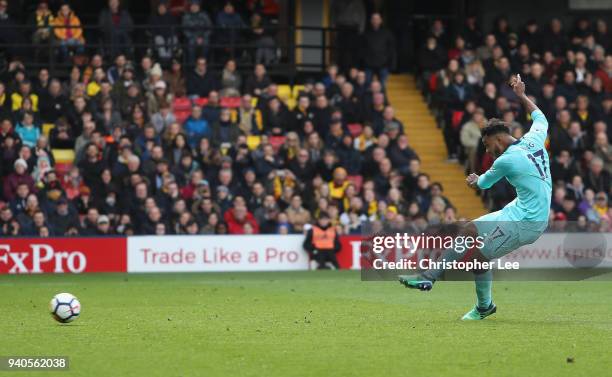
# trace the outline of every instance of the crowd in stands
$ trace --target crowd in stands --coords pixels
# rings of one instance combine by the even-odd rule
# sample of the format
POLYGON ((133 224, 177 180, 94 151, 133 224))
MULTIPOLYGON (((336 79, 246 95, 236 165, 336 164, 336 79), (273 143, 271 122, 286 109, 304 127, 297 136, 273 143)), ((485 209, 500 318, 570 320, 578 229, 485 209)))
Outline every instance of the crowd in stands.
MULTIPOLYGON (((507 18, 501 17, 496 20, 491 30, 483 31, 475 17, 469 17, 460 33, 450 35, 441 21, 433 22, 430 35, 418 56, 419 81, 444 133, 450 160, 464 162, 467 172, 483 173, 492 165, 492 158, 486 154, 480 139, 480 129, 492 118, 502 119, 510 125, 512 135, 519 138, 529 130, 530 114, 526 114, 508 83, 511 75, 519 73, 526 84, 527 93, 545 114, 549 123, 549 138, 547 143, 551 164, 549 173, 554 183, 551 218, 554 229, 564 229, 570 221, 573 227, 611 231, 612 211, 609 206, 611 195, 612 153, 612 49, 612 39, 606 21, 578 18, 573 25, 565 25, 557 18, 548 21, 530 20, 520 28, 513 30, 507 18)), ((513 189, 506 180, 502 180, 482 196, 491 210, 498 210, 515 197, 513 189)))
MULTIPOLYGON (((0 135, 1 153, 0 234, 33 236, 163 234, 274 234, 301 233, 324 212, 341 234, 359 233, 365 221, 376 219, 401 227, 409 221, 422 227, 429 223, 455 220, 455 209, 443 195, 443 188, 421 172, 419 158, 410 147, 401 122, 396 119, 380 79, 385 77, 384 72, 354 67, 342 72, 333 64, 322 79, 294 87, 276 84, 267 73, 267 66, 259 62, 249 74, 241 74, 236 60, 228 59, 221 73, 209 70, 205 52, 195 49, 194 68, 185 69, 177 59, 162 65, 158 56, 145 56, 137 62, 121 51, 108 60, 105 54, 93 53, 81 67, 75 63, 66 79, 54 78, 46 67, 29 77, 23 61, 14 57, 0 77, 0 135)), ((383 28, 381 15, 372 15, 372 31, 383 28)), ((198 1, 190 1, 191 11, 198 1)))
MULTIPOLYGON (((265 40, 253 57, 254 68, 248 73, 238 68, 242 62, 228 57, 221 72, 209 69, 207 25, 228 26, 227 38, 243 20, 228 1, 214 20, 200 9, 199 0, 190 0, 181 15, 162 0, 152 19, 162 27, 166 11, 194 28, 194 33, 168 34, 169 27, 151 31, 156 48, 138 59, 122 46, 129 44, 131 17, 113 0, 98 19, 109 32, 104 34, 105 50, 91 52, 78 28, 58 28, 38 33, 45 25, 74 26, 79 22, 67 3, 51 13, 41 2, 33 21, 40 26, 31 37, 65 39, 59 46, 60 58, 75 63, 64 80, 45 67, 30 75, 17 51, 7 51, 12 60, 0 75, 0 235, 31 236, 165 234, 276 234, 301 233, 323 213, 342 234, 358 234, 366 223, 375 219, 400 229, 456 221, 455 206, 443 195, 443 187, 425 174, 386 95, 384 82, 394 57, 393 40, 379 13, 373 14, 361 40, 378 54, 348 67, 329 66, 323 78, 292 87, 274 81, 266 71, 275 60, 265 40), (178 41, 190 64, 174 58, 178 41)), ((605 23, 580 20, 574 30, 566 34, 558 20, 550 22, 550 31, 540 31, 537 23, 530 21, 518 35, 512 32, 507 21, 501 17, 492 33, 483 34, 472 16, 461 34, 450 37, 441 21, 435 21, 418 61, 419 81, 442 126, 450 158, 464 161, 467 171, 483 172, 492 164, 480 142, 479 130, 489 117, 499 117, 514 125, 511 133, 520 138, 529 122, 506 83, 512 72, 521 72, 527 87, 550 121, 551 174, 555 183, 552 217, 560 230, 568 220, 608 230, 612 213, 608 208, 612 152, 609 146, 612 70, 608 32, 605 23)), ((507 183, 501 182, 483 196, 492 209, 499 209, 515 195, 507 183)), ((0 0, 0 23, 6 20, 6 0, 0 0)))
MULTIPOLYGON (((143 49, 164 66, 169 65, 172 59, 179 59, 192 65, 197 56, 210 56, 214 53, 216 59, 223 60, 231 56, 250 59, 267 65, 278 60, 275 36, 280 4, 274 0, 252 0, 236 2, 217 0, 203 2, 199 0, 157 0, 146 25, 135 25, 132 15, 122 7, 120 0, 109 0, 94 21, 89 14, 80 16, 69 1, 40 0, 33 11, 26 17, 15 17, 8 13, 8 1, 0 0, 0 44, 8 45, 2 50, 10 56, 33 56, 38 63, 52 60, 62 63, 68 62, 73 56, 85 61, 92 51, 111 58, 122 53, 129 58, 140 58, 143 49), (85 23, 81 16, 88 18, 85 23), (33 48, 25 48, 31 43, 33 48)), ((30 9, 24 6, 26 12, 30 9)))

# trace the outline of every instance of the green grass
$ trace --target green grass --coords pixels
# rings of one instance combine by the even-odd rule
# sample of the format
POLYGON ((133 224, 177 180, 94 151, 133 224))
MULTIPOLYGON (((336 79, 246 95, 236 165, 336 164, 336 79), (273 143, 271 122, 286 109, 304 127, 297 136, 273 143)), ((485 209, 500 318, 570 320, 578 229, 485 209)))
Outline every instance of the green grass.
POLYGON ((600 376, 608 373, 612 354, 612 282, 495 282, 494 297, 499 312, 485 321, 466 323, 458 320, 475 302, 473 282, 441 282, 429 293, 406 290, 394 282, 361 282, 357 272, 327 272, 134 275, 81 275, 0 276, 0 355, 69 355, 71 362, 70 372, 20 372, 13 375, 78 376, 433 376, 600 376), (47 304, 53 295, 63 291, 75 294, 83 305, 82 316, 70 325, 58 325, 47 312, 47 304))

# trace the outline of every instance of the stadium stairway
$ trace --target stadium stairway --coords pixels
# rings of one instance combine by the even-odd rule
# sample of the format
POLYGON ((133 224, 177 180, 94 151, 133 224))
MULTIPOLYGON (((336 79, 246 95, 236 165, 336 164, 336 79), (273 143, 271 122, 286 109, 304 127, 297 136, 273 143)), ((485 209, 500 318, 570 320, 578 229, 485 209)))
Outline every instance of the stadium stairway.
POLYGON ((480 198, 465 183, 464 167, 456 163, 447 162, 447 153, 442 133, 438 128, 434 117, 430 112, 425 101, 417 88, 413 75, 390 75, 387 84, 387 92, 389 100, 394 107, 396 117, 404 124, 405 132, 408 137, 410 146, 416 151, 422 162, 422 171, 430 175, 432 182, 440 182, 443 186, 445 195, 458 210, 458 216, 473 219, 487 212, 480 198))

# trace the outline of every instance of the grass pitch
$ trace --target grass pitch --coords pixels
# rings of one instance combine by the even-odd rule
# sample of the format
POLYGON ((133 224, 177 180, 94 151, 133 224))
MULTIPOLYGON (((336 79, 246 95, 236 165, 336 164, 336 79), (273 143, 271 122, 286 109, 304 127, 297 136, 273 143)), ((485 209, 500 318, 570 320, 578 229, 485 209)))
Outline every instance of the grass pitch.
POLYGON ((466 323, 458 320, 475 302, 473 282, 440 282, 428 293, 407 290, 394 282, 361 282, 357 271, 323 271, 290 273, 233 273, 141 275, 56 275, 0 277, 0 355, 66 355, 70 357, 70 372, 0 372, 0 376, 8 375, 83 376, 463 376, 485 375, 506 376, 599 376, 608 374, 612 352, 612 282, 494 282, 494 299, 499 308, 498 313, 483 321, 466 323), (51 318, 46 307, 53 295, 65 291, 77 295, 83 306, 81 317, 71 324, 61 325, 51 318))

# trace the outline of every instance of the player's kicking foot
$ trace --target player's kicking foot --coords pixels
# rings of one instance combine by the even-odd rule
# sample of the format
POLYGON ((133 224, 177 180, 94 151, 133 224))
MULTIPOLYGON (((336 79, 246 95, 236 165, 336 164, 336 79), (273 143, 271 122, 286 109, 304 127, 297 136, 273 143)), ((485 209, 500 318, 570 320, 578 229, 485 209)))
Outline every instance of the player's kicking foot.
POLYGON ((496 307, 494 303, 491 303, 489 307, 485 309, 478 308, 478 306, 476 306, 462 317, 462 320, 467 320, 465 321, 474 320, 481 320, 495 313, 496 313, 496 307))
POLYGON ((432 289, 434 281, 430 280, 419 275, 399 275, 399 282, 407 288, 416 289, 423 291, 428 291, 432 289))

